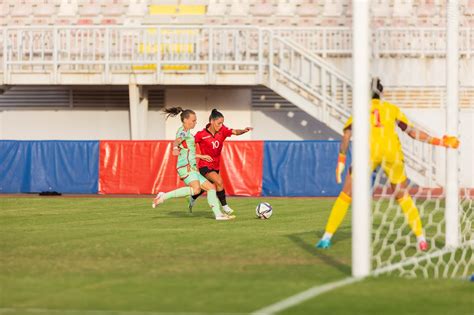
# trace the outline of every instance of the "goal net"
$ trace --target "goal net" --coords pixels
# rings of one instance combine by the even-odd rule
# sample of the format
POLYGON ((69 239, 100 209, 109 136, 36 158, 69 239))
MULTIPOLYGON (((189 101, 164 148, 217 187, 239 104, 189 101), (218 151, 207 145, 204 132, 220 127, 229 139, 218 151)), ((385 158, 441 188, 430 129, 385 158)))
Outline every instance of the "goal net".
MULTIPOLYGON (((459 106, 457 112, 459 118, 458 133, 461 143, 455 154, 458 162, 457 176, 456 176, 459 198, 457 210, 457 217, 453 218, 447 208, 447 174, 450 170, 447 149, 441 146, 437 147, 411 139, 405 132, 399 132, 404 154, 405 171, 409 180, 406 190, 410 195, 418 211, 421 221, 423 234, 429 246, 427 251, 419 250, 414 230, 409 223, 409 215, 405 214, 392 189, 389 178, 382 168, 375 170, 372 179, 373 195, 371 219, 372 223, 371 240, 371 270, 374 275, 390 273, 408 277, 445 278, 464 278, 474 275, 474 208, 472 182, 468 174, 473 174, 472 163, 467 161, 472 154, 472 118, 467 117, 474 106, 474 85, 465 80, 467 76, 464 69, 472 68, 473 38, 466 26, 472 23, 472 15, 465 14, 466 8, 460 5, 459 52, 459 106), (455 246, 449 246, 446 241, 446 219, 455 220, 459 231, 459 243, 455 246)), ((439 7, 440 21, 439 28, 430 30, 421 28, 396 34, 405 38, 397 43, 405 54, 397 57, 378 55, 372 61, 376 73, 387 82, 383 97, 387 101, 397 105, 417 128, 425 131, 432 136, 439 137, 449 133, 447 109, 448 103, 446 77, 428 76, 419 75, 424 71, 446 72, 442 65, 446 63, 446 41, 448 40, 446 24, 447 7, 439 7), (388 73, 386 65, 394 62, 393 58, 397 58, 397 74, 388 73), (401 75, 405 77, 406 87, 401 84, 401 75), (402 46, 407 42, 412 42, 412 46, 402 46), (416 46, 417 50, 410 51, 410 47, 416 46), (413 77, 406 78, 411 72, 413 77)))

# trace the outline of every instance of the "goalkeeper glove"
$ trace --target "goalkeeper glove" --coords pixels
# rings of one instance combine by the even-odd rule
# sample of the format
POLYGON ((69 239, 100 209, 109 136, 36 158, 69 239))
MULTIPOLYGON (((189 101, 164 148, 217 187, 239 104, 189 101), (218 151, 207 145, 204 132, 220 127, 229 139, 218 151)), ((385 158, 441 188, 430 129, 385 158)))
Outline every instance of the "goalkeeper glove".
POLYGON ((430 144, 442 146, 449 148, 452 148, 457 149, 459 146, 460 142, 457 137, 453 136, 449 136, 445 135, 442 139, 437 138, 433 138, 430 140, 430 144))
POLYGON ((342 181, 342 174, 344 170, 345 166, 346 159, 346 155, 342 153, 339 153, 337 165, 336 170, 336 181, 339 185, 342 181))

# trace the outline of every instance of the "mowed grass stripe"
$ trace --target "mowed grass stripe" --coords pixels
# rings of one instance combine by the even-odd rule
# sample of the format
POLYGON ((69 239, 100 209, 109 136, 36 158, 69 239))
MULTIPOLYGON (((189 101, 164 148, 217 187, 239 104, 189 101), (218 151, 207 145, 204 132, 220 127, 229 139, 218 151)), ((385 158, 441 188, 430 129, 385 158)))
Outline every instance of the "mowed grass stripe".
POLYGON ((320 256, 313 248, 317 231, 322 229, 331 200, 299 199, 265 199, 276 209, 271 220, 255 220, 255 207, 261 199, 247 198, 228 198, 237 215, 236 222, 215 222, 204 198, 200 198, 193 214, 188 213, 185 199, 172 201, 153 211, 148 199, 48 198, 3 198, 0 216, 1 284, 4 294, 1 303, 2 307, 78 309, 91 309, 175 312, 248 312, 318 284, 344 277, 350 271, 348 254, 337 256, 343 248, 334 252, 335 256, 320 256), (327 264, 332 259, 336 266, 327 264))
MULTIPOLYGON (((350 214, 346 218, 334 239, 334 246, 329 251, 316 251, 314 245, 324 228, 333 199, 229 198, 229 203, 237 212, 236 222, 215 222, 204 197, 199 200, 193 214, 187 213, 187 205, 184 199, 171 201, 154 210, 147 198, 0 198, 0 308, 15 309, 16 314, 25 314, 27 309, 82 311, 176 313, 249 313, 280 301, 305 290, 350 276, 350 214), (255 220, 255 206, 262 201, 268 201, 274 207, 274 214, 270 220, 255 220)), ((390 277, 381 277, 364 281, 322 295, 285 311, 289 314, 371 314, 446 314, 447 305, 454 314, 465 314, 468 309, 473 310, 472 299, 474 287, 468 282, 448 280, 409 280, 390 277)))

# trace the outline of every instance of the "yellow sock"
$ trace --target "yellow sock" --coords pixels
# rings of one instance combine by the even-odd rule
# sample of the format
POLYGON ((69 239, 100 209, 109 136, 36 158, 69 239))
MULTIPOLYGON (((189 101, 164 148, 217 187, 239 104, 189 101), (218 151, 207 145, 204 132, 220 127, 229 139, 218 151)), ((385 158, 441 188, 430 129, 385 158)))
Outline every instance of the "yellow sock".
POLYGON ((330 234, 334 234, 344 218, 351 203, 351 197, 345 193, 341 192, 333 206, 326 227, 325 231, 330 234))
POLYGON ((418 237, 422 235, 423 233, 422 229, 422 225, 418 210, 410 195, 407 195, 403 197, 397 200, 397 201, 405 214, 408 220, 408 222, 414 234, 418 237))

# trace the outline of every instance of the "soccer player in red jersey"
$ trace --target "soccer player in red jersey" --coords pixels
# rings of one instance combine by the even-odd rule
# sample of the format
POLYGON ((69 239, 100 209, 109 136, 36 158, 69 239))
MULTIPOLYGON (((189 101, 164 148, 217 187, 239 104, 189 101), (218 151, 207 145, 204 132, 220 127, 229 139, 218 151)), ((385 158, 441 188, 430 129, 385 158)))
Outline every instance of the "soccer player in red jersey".
MULTIPOLYGON (((209 118, 209 122, 204 129, 195 134, 195 143, 200 146, 201 154, 208 155, 212 158, 212 161, 207 161, 201 158, 198 163, 199 173, 216 185, 217 196, 222 206, 223 210, 226 214, 231 214, 233 211, 228 205, 226 200, 222 177, 219 173, 220 167, 220 158, 224 140, 232 135, 241 135, 246 133, 253 129, 249 127, 241 130, 239 129, 229 129, 224 124, 224 116, 217 109, 213 109, 209 118)), ((196 200, 203 192, 200 193, 189 198, 189 209, 191 213, 196 200)))

